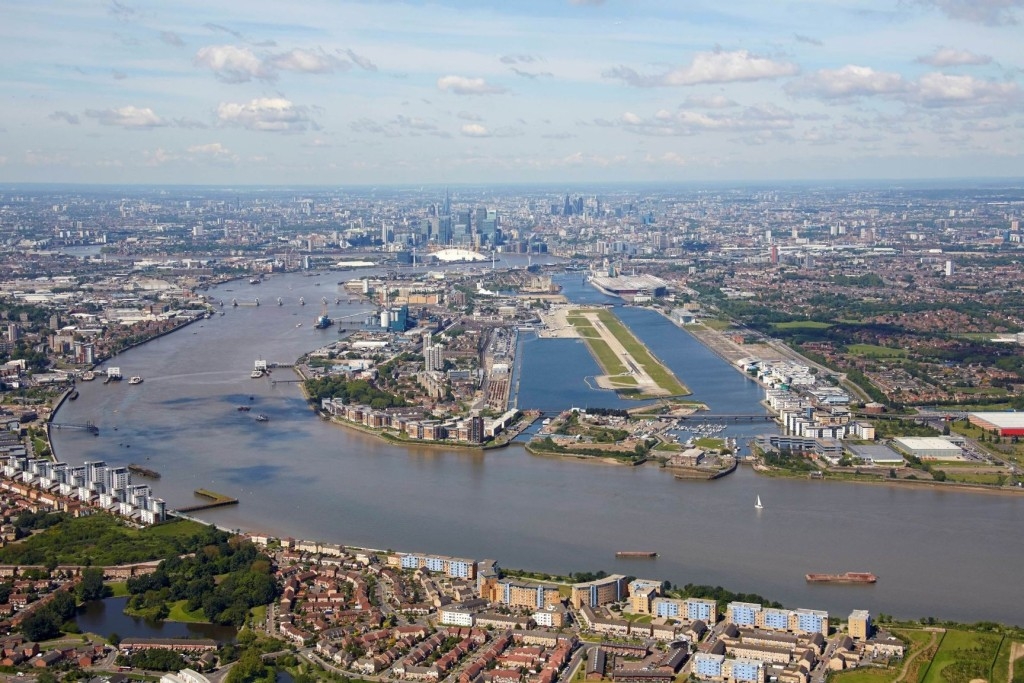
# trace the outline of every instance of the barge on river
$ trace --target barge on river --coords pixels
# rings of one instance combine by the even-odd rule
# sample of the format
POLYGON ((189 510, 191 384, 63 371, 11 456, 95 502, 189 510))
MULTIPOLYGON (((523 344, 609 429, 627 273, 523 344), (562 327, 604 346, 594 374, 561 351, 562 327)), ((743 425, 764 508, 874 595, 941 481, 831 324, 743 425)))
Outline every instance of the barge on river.
POLYGON ((850 584, 872 584, 876 582, 877 578, 873 573, 867 572, 847 572, 840 574, 810 573, 805 575, 807 583, 827 583, 850 584))
POLYGON ((616 558, 637 559, 652 559, 657 557, 658 553, 653 551, 619 551, 615 553, 616 558))

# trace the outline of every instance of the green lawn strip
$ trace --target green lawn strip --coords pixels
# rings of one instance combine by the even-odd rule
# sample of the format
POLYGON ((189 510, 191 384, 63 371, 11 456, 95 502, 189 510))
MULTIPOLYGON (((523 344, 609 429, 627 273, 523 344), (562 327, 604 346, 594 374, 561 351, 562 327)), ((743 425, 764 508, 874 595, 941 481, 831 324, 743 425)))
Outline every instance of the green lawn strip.
POLYGON ((827 329, 833 326, 832 323, 817 321, 790 321, 788 322, 776 323, 771 326, 777 330, 789 330, 814 329, 827 329))
POLYGON ((267 615, 267 605, 259 605, 250 609, 250 613, 251 621, 256 624, 261 624, 265 622, 267 615))
POLYGON ((846 347, 848 353, 855 355, 876 358, 899 357, 906 357, 908 353, 906 349, 892 348, 868 344, 853 344, 846 347))
POLYGON ((947 481, 961 482, 971 484, 1000 485, 1006 482, 1007 475, 1003 474, 987 473, 961 473, 949 470, 945 470, 947 475, 947 481))
POLYGON ((898 671, 894 669, 881 669, 875 668, 863 667, 846 671, 838 672, 831 675, 829 679, 831 683, 890 683, 898 676, 898 671))
POLYGON ((1005 683, 1009 680, 1010 666, 1010 656, 1014 640, 1008 637, 1003 639, 994 663, 992 669, 991 681, 994 683, 1005 683))
POLYGON ((659 387, 667 391, 672 395, 681 395, 691 393, 686 386, 681 383, 668 368, 654 358, 645 346, 630 332, 628 328, 609 311, 602 310, 597 312, 599 318, 633 358, 638 362, 659 387))
POLYGON ((710 449, 722 448, 725 444, 725 440, 720 438, 706 437, 696 439, 695 444, 697 448, 710 449))
POLYGON ((181 600, 172 602, 167 620, 172 621, 190 623, 206 623, 210 621, 205 615, 201 608, 191 612, 187 610, 187 600, 181 600))
POLYGON ((731 321, 718 319, 704 319, 700 322, 707 328, 717 331, 723 331, 731 327, 732 325, 731 321))
POLYGON ((614 376, 609 378, 610 382, 614 385, 623 386, 636 386, 637 382, 636 378, 626 375, 624 376, 614 376))
POLYGON ((999 649, 1002 636, 957 630, 947 630, 937 653, 921 683, 968 683, 975 679, 988 679, 999 649))
POLYGON ((111 597, 122 597, 129 596, 130 594, 127 587, 127 582, 106 582, 106 585, 110 587, 112 591, 111 597))
POLYGON ((587 318, 576 316, 567 316, 567 320, 572 324, 581 335, 591 352, 606 375, 622 375, 627 373, 628 369, 611 348, 600 336, 587 318))

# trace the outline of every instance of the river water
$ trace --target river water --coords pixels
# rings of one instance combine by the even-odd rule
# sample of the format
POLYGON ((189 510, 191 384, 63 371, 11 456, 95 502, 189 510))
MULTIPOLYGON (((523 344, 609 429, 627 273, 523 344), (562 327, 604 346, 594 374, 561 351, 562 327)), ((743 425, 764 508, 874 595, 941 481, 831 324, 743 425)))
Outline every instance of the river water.
MULTIPOLYGON (((143 385, 82 383, 79 400, 63 404, 56 421, 70 423, 96 422, 101 435, 56 429, 53 444, 60 459, 74 464, 101 458, 112 464, 140 463, 163 474, 152 486, 173 508, 199 502, 191 492, 202 486, 239 498, 241 505, 205 512, 202 517, 225 527, 373 547, 498 559, 505 566, 556 572, 605 570, 683 583, 706 583, 759 594, 792 607, 827 609, 842 617, 855 607, 902 616, 1021 622, 1024 592, 1018 569, 1024 562, 1024 546, 1017 540, 1024 517, 1024 497, 843 483, 763 478, 744 467, 717 482, 683 482, 654 467, 627 468, 528 455, 519 445, 488 453, 397 446, 317 419, 304 402, 297 385, 248 378, 255 359, 287 362, 337 336, 336 328, 320 331, 310 329, 325 296, 333 316, 361 320, 365 305, 334 302, 339 280, 359 276, 349 272, 310 277, 298 274, 278 275, 255 287, 238 281, 210 291, 220 299, 248 302, 258 295, 264 306, 225 307, 225 313, 119 355, 114 362, 125 376, 143 375, 143 385), (807 586, 805 572, 872 571, 881 577, 875 586, 807 586), (650 550, 660 553, 654 561, 615 559, 617 550, 650 550), (265 424, 253 421, 259 411, 271 417, 265 424), (237 412, 237 405, 253 405, 251 413, 237 412), (758 495, 765 509, 752 507, 758 495), (283 296, 284 306, 268 305, 283 296)), ((656 312, 619 307, 615 312, 717 413, 759 412, 760 388, 656 312)), ((555 410, 572 404, 609 407, 624 404, 608 393, 589 389, 585 379, 598 371, 585 346, 576 341, 524 339, 519 406, 555 410)), ((566 294, 576 301, 610 301, 574 276, 563 278, 566 294)), ((738 437, 766 430, 766 425, 743 425, 727 432, 738 437)), ((279 369, 273 377, 291 379, 291 370, 279 369)))

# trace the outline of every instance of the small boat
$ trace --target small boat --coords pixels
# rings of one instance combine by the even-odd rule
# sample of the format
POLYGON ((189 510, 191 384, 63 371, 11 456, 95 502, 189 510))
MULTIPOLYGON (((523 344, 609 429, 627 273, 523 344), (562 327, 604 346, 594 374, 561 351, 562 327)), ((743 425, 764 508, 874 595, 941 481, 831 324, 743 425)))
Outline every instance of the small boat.
POLYGON ((758 494, 755 505, 755 509, 763 509, 763 505, 758 494))
POLYGON ((94 372, 90 371, 85 371, 87 372, 83 373, 80 379, 83 381, 93 381, 96 376, 94 372))
POLYGON ((264 375, 263 371, 258 369, 255 369, 251 372, 250 377, 255 379, 260 378, 264 375))
POLYGON ((247 412, 251 410, 251 406, 242 405, 237 407, 237 410, 241 412, 247 412))
POLYGON ((302 323, 300 322, 295 325, 296 329, 297 328, 302 326, 302 323))
POLYGON ((144 379, 140 376, 133 376, 129 379, 128 384, 131 385, 137 385, 142 383, 144 379))
POLYGON ((256 416, 255 420, 258 422, 265 422, 269 421, 269 417, 265 414, 260 413, 256 416))
POLYGON ((79 393, 77 390, 73 390, 68 396, 68 399, 74 401, 72 400, 77 400, 79 397, 79 393))

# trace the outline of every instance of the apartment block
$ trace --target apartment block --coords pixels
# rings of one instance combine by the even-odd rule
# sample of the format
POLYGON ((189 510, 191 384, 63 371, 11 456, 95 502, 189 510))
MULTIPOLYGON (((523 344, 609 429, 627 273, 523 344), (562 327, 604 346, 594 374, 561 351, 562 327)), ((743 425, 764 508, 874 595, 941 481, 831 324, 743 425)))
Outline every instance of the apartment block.
POLYGON ((851 638, 858 641, 865 641, 872 637, 873 627, 870 613, 865 610, 854 610, 850 615, 848 621, 848 633, 851 638))
POLYGON ((400 554, 399 559, 399 566, 403 569, 426 569, 432 572, 442 573, 448 576, 473 580, 476 576, 476 562, 470 559, 449 557, 445 556, 413 554, 400 554))
POLYGON ((653 614, 653 603, 656 598, 661 595, 662 582, 658 581, 641 579, 637 579, 629 583, 629 591, 631 611, 638 614, 653 614))
POLYGON ((584 605, 592 607, 597 607, 621 601, 626 597, 627 588, 625 576, 616 574, 597 580, 573 585, 571 591, 571 603, 577 609, 584 605))

